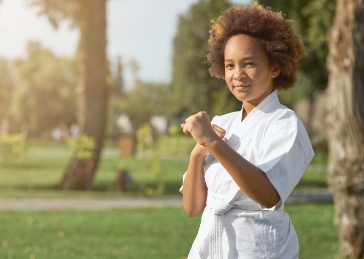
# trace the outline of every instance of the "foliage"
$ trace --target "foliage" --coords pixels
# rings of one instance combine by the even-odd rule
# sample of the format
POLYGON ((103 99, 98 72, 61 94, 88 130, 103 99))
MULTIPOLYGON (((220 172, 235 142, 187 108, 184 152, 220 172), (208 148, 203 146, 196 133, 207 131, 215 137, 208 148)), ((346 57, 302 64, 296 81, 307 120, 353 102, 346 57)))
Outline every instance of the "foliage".
POLYGON ((239 109, 241 105, 230 93, 223 80, 216 79, 211 77, 208 71, 208 66, 204 64, 208 50, 208 41, 210 25, 210 20, 217 17, 222 11, 230 5, 230 2, 226 0, 201 0, 192 6, 187 13, 179 17, 178 32, 174 39, 173 67, 171 88, 172 92, 170 108, 170 112, 175 115, 180 115, 184 113, 195 113, 201 110, 206 110, 208 113, 213 115, 225 113, 234 110, 239 109))
POLYGON ((180 125, 171 125, 168 129, 168 134, 175 136, 180 136, 184 135, 184 134, 181 129, 180 125))
POLYGON ((144 155, 148 152, 149 152, 153 149, 153 145, 152 128, 150 124, 147 123, 143 125, 137 130, 136 139, 137 137, 137 150, 140 154, 144 155))
MULTIPOLYGON (((141 157, 149 157, 152 159, 143 159, 142 162, 144 170, 153 176, 153 178, 159 181, 161 180, 161 172, 162 174, 161 168, 158 150, 156 149, 155 144, 153 140, 152 132, 153 130, 150 124, 145 124, 139 128, 136 135, 137 139, 137 150, 141 157)), ((145 184, 143 181, 140 186, 140 189, 144 189, 144 194, 151 196, 159 196, 163 194, 165 187, 161 182, 158 184, 157 188, 154 189, 150 187, 145 188, 145 184)))
POLYGON ((8 60, 0 58, 0 120, 5 117, 9 117, 9 107, 11 99, 12 94, 14 89, 14 75, 11 62, 8 60))
POLYGON ((69 137, 66 142, 67 142, 67 145, 73 149, 78 159, 90 159, 94 158, 95 154, 96 142, 94 138, 89 136, 85 134, 83 134, 77 138, 73 137, 69 137))
POLYGON ((55 0, 24 0, 31 6, 35 6, 39 7, 39 14, 47 16, 51 24, 56 28, 58 28, 59 23, 64 20, 71 20, 73 27, 79 26, 82 21, 84 6, 87 1, 81 0, 61 0, 63 1, 55 0))
POLYGON ((144 82, 140 80, 136 80, 135 86, 132 90, 125 94, 123 99, 118 103, 118 112, 119 114, 123 113, 127 115, 131 122, 134 130, 140 128, 143 124, 148 123, 153 115, 165 115, 168 110, 166 106, 167 92, 168 89, 166 84, 160 83, 152 83, 144 82))
POLYGON ((196 143, 194 139, 183 135, 166 135, 161 137, 158 141, 158 149, 160 154, 166 156, 189 156, 190 153, 196 143))
MULTIPOLYGON (((108 120, 108 124, 106 128, 106 132, 105 137, 112 137, 117 140, 119 130, 117 127, 117 122, 119 114, 119 105, 124 95, 125 91, 123 76, 124 69, 121 57, 119 55, 114 63, 117 71, 111 71, 109 68, 109 75, 107 79, 107 83, 109 86, 109 96, 108 115, 109 119, 108 120)), ((111 68, 112 66, 112 60, 109 60, 109 64, 108 67, 111 68)))
POLYGON ((60 21, 66 19, 81 31, 77 55, 78 54, 80 78, 78 86, 79 99, 78 121, 81 131, 95 138, 96 144, 94 159, 86 161, 87 166, 76 157, 72 158, 71 166, 68 167, 60 185, 62 189, 90 189, 94 177, 103 143, 105 133, 107 106, 108 97, 107 90, 107 68, 105 43, 106 41, 106 22, 107 18, 106 7, 106 0, 89 1, 81 0, 66 0, 62 1, 52 0, 28 0, 28 4, 37 6, 41 9, 40 14, 46 14, 51 22, 56 28, 60 21), (88 177, 80 177, 80 175, 86 176, 88 177))
POLYGON ((29 128, 30 133, 37 135, 45 131, 49 131, 61 121, 69 123, 76 120, 76 113, 77 107, 75 94, 78 81, 78 76, 76 63, 74 59, 57 57, 51 51, 44 48, 37 42, 29 42, 27 48, 27 57, 23 59, 19 59, 15 62, 18 78, 18 83, 13 96, 11 111, 15 120, 29 128))
POLYGON ((328 73, 326 67, 326 57, 328 53, 328 49, 326 41, 326 34, 328 30, 332 25, 335 12, 336 0, 278 0, 274 1, 266 0, 261 0, 260 2, 271 6, 276 10, 282 11, 288 18, 293 20, 296 31, 301 35, 308 55, 301 60, 301 66, 298 78, 297 87, 287 92, 280 93, 285 103, 291 106, 295 100, 310 97, 316 91, 320 91, 326 88, 328 77, 328 73))
POLYGON ((22 159, 24 156, 26 149, 26 135, 24 134, 8 134, 6 135, 0 135, 0 161, 1 163, 3 159, 22 159))

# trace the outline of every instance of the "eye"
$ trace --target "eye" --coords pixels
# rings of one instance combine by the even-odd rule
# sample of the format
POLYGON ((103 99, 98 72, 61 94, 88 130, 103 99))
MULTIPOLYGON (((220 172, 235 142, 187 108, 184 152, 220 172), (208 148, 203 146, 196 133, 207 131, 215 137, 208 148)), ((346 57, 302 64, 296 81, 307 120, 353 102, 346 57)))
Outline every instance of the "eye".
POLYGON ((246 66, 254 66, 256 64, 252 62, 248 62, 247 61, 246 66))
POLYGON ((225 68, 228 69, 232 69, 233 67, 233 65, 231 64, 225 64, 225 68))

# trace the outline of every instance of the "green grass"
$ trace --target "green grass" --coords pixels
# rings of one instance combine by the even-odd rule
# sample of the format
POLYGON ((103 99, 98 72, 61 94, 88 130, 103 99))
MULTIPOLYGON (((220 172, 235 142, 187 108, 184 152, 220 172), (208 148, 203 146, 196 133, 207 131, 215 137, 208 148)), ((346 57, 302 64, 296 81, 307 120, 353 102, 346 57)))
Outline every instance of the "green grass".
POLYGON ((295 189, 296 190, 306 190, 306 191, 314 189, 327 188, 328 186, 328 179, 327 166, 325 165, 317 164, 313 164, 309 166, 309 167, 303 175, 295 189))
POLYGON ((300 252, 300 259, 320 258, 321 259, 333 259, 338 249, 338 238, 337 231, 334 225, 334 205, 331 203, 317 203, 315 204, 293 204, 285 205, 285 209, 290 216, 299 238, 300 252))
POLYGON ((97 173, 94 180, 93 192, 63 192, 56 189, 55 186, 62 179, 63 173, 72 155, 72 151, 64 145, 59 143, 42 143, 42 145, 34 144, 28 148, 25 158, 21 161, 11 160, 6 161, 0 165, 0 197, 24 198, 25 197, 44 197, 48 198, 55 197, 102 197, 137 196, 143 194, 138 190, 142 187, 155 187, 160 181, 166 185, 165 195, 179 195, 178 190, 182 182, 182 176, 187 165, 187 158, 168 159, 164 158, 160 158, 161 176, 159 181, 149 170, 152 161, 149 159, 145 159, 130 157, 120 157, 117 149, 109 147, 104 148, 97 173), (115 193, 115 181, 117 176, 117 172, 121 167, 127 168, 131 175, 133 182, 127 186, 128 193, 120 194, 115 193))
MULTIPOLYGON (((63 173, 72 155, 72 151, 62 143, 48 141, 44 142, 34 141, 33 139, 29 144, 25 158, 21 161, 7 160, 0 164, 0 198, 34 198, 38 197, 47 198, 101 197, 113 197, 136 196, 144 195, 143 191, 145 187, 156 188, 159 183, 163 183, 165 187, 165 191, 163 195, 179 195, 178 190, 182 181, 182 176, 188 165, 188 156, 182 156, 172 155, 169 157, 163 156, 160 160, 161 175, 159 181, 150 170, 152 164, 151 160, 132 157, 120 157, 119 153, 117 149, 109 146, 104 148, 98 171, 95 177, 92 192, 79 191, 65 192, 57 190, 55 186, 62 178, 63 173), (115 193, 115 181, 117 176, 117 172, 121 167, 127 168, 131 175, 133 182, 127 185, 127 192, 123 194, 119 194, 115 193)), ((312 166, 306 171, 295 190, 303 190, 321 188, 327 188, 327 174, 326 169, 327 155, 317 154, 314 159, 312 166)))
MULTIPOLYGON (((112 258, 135 259, 145 258, 152 259, 169 259, 174 258, 179 259, 186 258, 191 245, 198 229, 200 217, 190 218, 185 214, 182 208, 159 208, 127 209, 90 211, 82 211, 14 212, 4 211, 0 213, 0 259, 21 259, 25 258, 36 259, 62 259, 66 258, 89 259, 112 258)), ((301 204, 286 206, 299 237, 300 245, 300 259, 307 259, 316 258, 325 259, 333 258, 338 247, 336 230, 333 225, 333 215, 334 211, 333 204, 301 204)))

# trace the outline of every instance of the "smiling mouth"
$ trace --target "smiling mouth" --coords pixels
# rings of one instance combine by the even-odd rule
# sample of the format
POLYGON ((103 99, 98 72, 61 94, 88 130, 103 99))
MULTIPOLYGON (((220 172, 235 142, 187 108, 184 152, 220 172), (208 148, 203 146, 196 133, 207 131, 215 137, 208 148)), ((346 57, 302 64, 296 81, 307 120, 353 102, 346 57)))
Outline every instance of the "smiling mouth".
POLYGON ((237 84, 239 85, 234 85, 234 89, 235 87, 239 92, 239 90, 243 90, 247 89, 250 85, 251 84, 237 84))

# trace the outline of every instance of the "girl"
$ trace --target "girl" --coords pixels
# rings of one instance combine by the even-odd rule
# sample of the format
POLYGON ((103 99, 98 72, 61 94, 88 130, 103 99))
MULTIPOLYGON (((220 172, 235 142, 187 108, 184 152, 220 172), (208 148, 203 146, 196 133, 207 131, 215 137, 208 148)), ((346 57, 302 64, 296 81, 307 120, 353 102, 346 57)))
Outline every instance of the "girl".
POLYGON ((294 112, 281 104, 278 100, 276 90, 287 90, 295 85, 298 59, 304 54, 304 47, 289 21, 285 20, 281 13, 277 13, 254 2, 246 7, 232 7, 223 12, 213 23, 210 32, 208 61, 211 75, 225 80, 232 94, 242 102, 242 110, 236 112, 214 117, 211 122, 206 112, 200 112, 187 118, 181 126, 185 134, 194 138, 197 143, 191 153, 188 169, 185 174, 182 188, 184 209, 189 216, 194 216, 203 212, 200 228, 189 254, 189 259, 206 258, 252 259, 273 258, 285 259, 298 258, 299 252, 297 235, 284 208, 284 203, 308 166, 314 155, 308 136, 303 125, 294 112))

